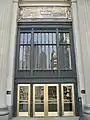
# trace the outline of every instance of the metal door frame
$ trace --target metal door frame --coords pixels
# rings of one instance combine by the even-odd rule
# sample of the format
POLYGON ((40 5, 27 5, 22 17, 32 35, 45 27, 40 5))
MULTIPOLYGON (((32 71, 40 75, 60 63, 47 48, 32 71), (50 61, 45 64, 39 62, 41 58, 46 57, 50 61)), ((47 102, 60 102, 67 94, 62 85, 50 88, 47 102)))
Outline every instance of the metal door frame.
POLYGON ((17 87, 18 85, 17 94, 17 115, 20 116, 29 116, 30 114, 30 84, 18 84, 17 87), (20 93, 19 95, 20 86, 27 86, 28 88, 28 112, 19 112, 19 99, 20 101, 19 97, 20 93))
POLYGON ((36 117, 41 116, 59 116, 59 85, 57 84, 33 84, 33 116, 38 116, 36 117), (35 86, 44 86, 44 112, 35 112, 35 86), (48 86, 56 86, 57 92, 57 112, 48 112, 48 86))
POLYGON ((75 101, 74 96, 75 98, 74 93, 74 84, 61 84, 61 89, 62 101, 62 116, 75 116, 75 101), (72 86, 72 111, 64 112, 64 100, 63 99, 64 95, 63 90, 63 86, 72 86))

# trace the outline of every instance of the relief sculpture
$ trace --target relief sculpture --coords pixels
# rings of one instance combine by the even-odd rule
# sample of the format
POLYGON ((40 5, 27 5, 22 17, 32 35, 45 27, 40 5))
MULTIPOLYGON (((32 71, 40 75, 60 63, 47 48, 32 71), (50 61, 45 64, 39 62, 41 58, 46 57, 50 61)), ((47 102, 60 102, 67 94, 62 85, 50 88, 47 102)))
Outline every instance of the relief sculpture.
POLYGON ((19 21, 22 20, 28 19, 26 20, 35 19, 45 19, 43 18, 47 19, 45 18, 50 19, 57 19, 55 18, 60 19, 66 19, 71 20, 71 12, 70 7, 21 7, 19 11, 18 19, 19 21))

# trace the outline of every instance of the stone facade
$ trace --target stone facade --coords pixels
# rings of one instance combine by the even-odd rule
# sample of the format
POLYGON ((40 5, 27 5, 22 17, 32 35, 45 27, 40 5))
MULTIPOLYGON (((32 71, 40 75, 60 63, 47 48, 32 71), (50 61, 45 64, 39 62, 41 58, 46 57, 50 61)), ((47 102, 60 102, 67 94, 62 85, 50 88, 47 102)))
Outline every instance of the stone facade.
MULTIPOLYGON (((8 113, 7 106, 9 109, 11 114, 13 104, 12 99, 13 101, 13 94, 14 68, 15 47, 16 41, 17 22, 18 10, 18 0, 11 0, 5 1, 7 0, 1 0, 0 3, 0 115, 7 115, 8 113), (7 95, 7 91, 10 91, 11 93, 7 95)), ((90 68, 90 55, 89 51, 90 47, 90 22, 89 24, 90 18, 90 0, 71 0, 71 3, 69 0, 72 10, 72 20, 73 24, 74 42, 75 46, 76 62, 77 70, 78 86, 79 90, 78 91, 79 97, 81 97, 83 106, 84 116, 85 118, 87 116, 89 120, 90 108, 90 92, 89 88, 90 80, 90 72, 89 74, 90 68), (83 94, 82 95, 81 90, 85 90, 85 94, 83 94)), ((56 1, 56 3, 53 2, 54 0, 51 2, 54 4, 58 4, 59 0, 56 1)), ((24 0, 23 0, 24 3, 26 1, 24 0)), ((20 1, 21 2, 23 1, 22 0, 20 1)), ((19 20, 21 19, 20 17, 19 20)))

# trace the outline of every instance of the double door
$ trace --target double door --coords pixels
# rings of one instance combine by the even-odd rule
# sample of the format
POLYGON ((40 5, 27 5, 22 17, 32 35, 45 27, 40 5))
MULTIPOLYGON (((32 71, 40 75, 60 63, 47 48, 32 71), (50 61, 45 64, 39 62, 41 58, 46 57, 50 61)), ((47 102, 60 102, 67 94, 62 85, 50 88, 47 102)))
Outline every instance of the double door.
POLYGON ((35 84, 33 87, 33 112, 34 114, 32 115, 37 116, 59 116, 59 86, 56 84, 35 84))

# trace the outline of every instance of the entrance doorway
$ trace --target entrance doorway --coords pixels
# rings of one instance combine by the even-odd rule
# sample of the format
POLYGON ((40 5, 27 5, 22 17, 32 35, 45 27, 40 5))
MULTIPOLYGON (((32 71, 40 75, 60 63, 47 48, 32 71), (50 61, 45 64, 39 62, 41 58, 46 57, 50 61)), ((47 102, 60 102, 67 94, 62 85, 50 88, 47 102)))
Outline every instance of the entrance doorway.
POLYGON ((74 93, 74 84, 61 84, 62 98, 62 115, 65 116, 74 116, 75 114, 75 106, 74 93))
POLYGON ((43 116, 41 117, 48 116, 59 116, 61 113, 63 117, 64 116, 74 116, 75 114, 75 103, 74 88, 74 84, 32 84, 34 85, 28 84, 18 84, 17 89, 17 115, 20 116, 30 116, 30 111, 32 112, 34 117, 39 117, 43 116))
POLYGON ((59 88, 58 84, 34 84, 33 89, 33 115, 36 116, 59 116, 59 88))

